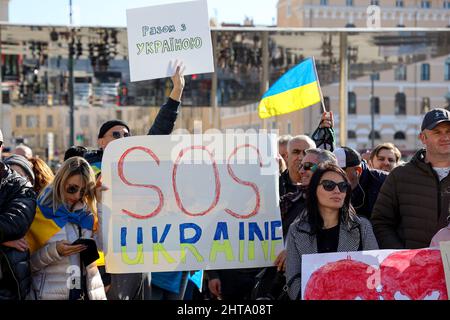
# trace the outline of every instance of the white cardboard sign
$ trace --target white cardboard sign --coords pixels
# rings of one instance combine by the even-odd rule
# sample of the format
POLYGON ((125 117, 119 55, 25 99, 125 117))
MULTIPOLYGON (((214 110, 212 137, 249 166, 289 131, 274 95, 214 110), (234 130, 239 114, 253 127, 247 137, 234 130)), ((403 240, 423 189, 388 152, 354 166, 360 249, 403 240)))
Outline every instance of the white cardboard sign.
POLYGON ((276 157, 276 135, 249 134, 204 135, 139 136, 115 140, 108 145, 103 156, 102 171, 103 183, 110 189, 103 194, 102 219, 103 240, 107 271, 111 273, 126 273, 156 271, 169 271, 244 268, 271 266, 277 255, 283 248, 281 221, 278 200, 278 167, 276 157))
POLYGON ((184 75, 214 72, 214 66, 207 4, 206 0, 191 1, 131 9, 127 9, 127 26, 130 72, 131 82, 169 77, 174 74, 176 64, 182 62, 185 67, 184 75))

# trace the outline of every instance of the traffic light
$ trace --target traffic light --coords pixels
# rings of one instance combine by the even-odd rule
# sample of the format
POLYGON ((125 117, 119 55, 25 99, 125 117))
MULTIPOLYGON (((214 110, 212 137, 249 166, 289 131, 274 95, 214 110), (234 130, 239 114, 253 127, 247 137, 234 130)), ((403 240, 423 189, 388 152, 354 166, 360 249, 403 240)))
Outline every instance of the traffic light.
POLYGON ((81 55, 82 57, 83 52, 83 49, 82 44, 80 39, 78 39, 78 42, 76 44, 76 54, 77 60, 81 55))

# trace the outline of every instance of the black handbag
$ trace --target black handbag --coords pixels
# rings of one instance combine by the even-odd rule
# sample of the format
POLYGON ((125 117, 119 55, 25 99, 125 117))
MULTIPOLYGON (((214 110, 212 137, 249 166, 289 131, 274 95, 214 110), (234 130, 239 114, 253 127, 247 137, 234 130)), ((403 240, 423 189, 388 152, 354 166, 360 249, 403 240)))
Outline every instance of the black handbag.
POLYGON ((276 266, 272 267, 268 267, 264 268, 261 272, 256 275, 256 283, 252 291, 251 300, 290 300, 287 291, 286 279, 284 273, 285 272, 278 271, 276 266))

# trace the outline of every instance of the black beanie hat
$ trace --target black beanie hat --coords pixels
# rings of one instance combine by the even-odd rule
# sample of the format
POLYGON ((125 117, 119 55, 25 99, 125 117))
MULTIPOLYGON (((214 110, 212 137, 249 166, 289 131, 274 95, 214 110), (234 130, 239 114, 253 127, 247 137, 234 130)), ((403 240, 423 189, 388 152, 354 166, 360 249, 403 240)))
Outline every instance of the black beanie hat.
POLYGON ((33 166, 24 156, 14 154, 4 159, 4 163, 5 163, 10 166, 11 165, 16 165, 22 168, 27 175, 30 182, 34 185, 35 181, 35 176, 33 170, 33 166))
POLYGON ((113 127, 118 125, 126 127, 130 133, 130 130, 127 124, 124 122, 120 120, 111 120, 106 122, 104 122, 99 131, 98 138, 103 138, 107 131, 113 127))

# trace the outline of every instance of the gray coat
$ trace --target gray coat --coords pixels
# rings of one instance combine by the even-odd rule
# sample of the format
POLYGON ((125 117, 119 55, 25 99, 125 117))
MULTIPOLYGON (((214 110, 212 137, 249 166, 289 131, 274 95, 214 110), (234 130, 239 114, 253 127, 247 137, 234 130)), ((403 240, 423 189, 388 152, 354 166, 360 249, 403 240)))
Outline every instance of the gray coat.
MULTIPOLYGON (((289 288, 288 292, 291 299, 300 299, 301 295, 301 266, 303 254, 312 254, 318 252, 317 245, 317 239, 316 234, 312 232, 311 227, 307 220, 307 216, 304 212, 301 217, 292 224, 289 229, 287 238, 287 242, 286 280, 289 288)), ((370 221, 363 217, 357 217, 356 219, 345 222, 341 220, 340 226, 338 247, 337 252, 359 251, 360 246, 360 239, 362 239, 362 250, 378 250, 378 246, 370 221), (360 229, 362 234, 360 236, 360 229)))

